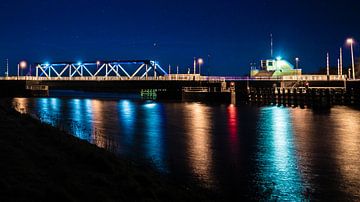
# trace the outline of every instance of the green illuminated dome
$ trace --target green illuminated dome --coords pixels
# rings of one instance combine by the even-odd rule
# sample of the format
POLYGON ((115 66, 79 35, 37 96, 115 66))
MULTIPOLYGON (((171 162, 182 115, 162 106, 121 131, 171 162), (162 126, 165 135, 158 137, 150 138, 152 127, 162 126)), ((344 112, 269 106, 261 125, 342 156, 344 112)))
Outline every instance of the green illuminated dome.
POLYGON ((292 75, 301 75, 301 69, 294 69, 294 67, 292 64, 285 60, 279 59, 273 60, 275 59, 272 59, 268 60, 262 60, 261 63, 261 69, 251 70, 251 77, 278 77, 292 75))

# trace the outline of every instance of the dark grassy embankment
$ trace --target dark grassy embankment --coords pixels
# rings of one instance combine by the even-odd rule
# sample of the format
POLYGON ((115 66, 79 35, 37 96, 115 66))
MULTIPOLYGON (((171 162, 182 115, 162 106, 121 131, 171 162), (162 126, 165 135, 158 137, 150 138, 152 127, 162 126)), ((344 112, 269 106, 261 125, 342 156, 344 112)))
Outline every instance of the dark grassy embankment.
POLYGON ((42 124, 26 115, 21 114, 9 108, 3 101, 0 106, 0 201, 101 201, 191 201, 195 200, 200 201, 211 199, 207 191, 197 188, 188 188, 181 186, 159 174, 149 167, 137 165, 129 160, 122 159, 106 151, 47 125, 42 124))

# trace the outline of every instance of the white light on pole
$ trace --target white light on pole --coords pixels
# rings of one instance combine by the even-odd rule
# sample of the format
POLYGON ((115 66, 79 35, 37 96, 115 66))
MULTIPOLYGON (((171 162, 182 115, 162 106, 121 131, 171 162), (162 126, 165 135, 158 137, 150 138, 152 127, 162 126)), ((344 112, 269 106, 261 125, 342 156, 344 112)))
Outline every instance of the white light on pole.
POLYGON ((327 70, 326 68, 327 72, 327 78, 329 81, 329 74, 330 74, 329 70, 330 66, 329 57, 329 53, 327 53, 327 70))
POLYGON ((340 75, 343 75, 343 62, 342 53, 342 49, 340 46, 340 56, 339 60, 340 64, 340 75))
POLYGON ((7 58, 6 60, 6 77, 10 76, 9 75, 9 63, 7 58))
POLYGON ((200 57, 197 61, 199 65, 199 74, 201 74, 201 66, 204 62, 205 61, 201 58, 200 57))
POLYGON ((296 69, 300 68, 299 67, 299 58, 297 57, 295 58, 296 64, 296 69))
POLYGON ((355 78, 355 66, 354 62, 355 64, 354 59, 354 51, 353 49, 354 39, 350 38, 348 39, 346 40, 348 41, 346 41, 349 46, 350 44, 351 51, 352 67, 352 76, 354 80, 355 78))
POLYGON ((25 69, 27 65, 27 62, 25 61, 21 61, 18 65, 18 74, 17 75, 19 80, 20 72, 20 68, 23 69, 25 69))

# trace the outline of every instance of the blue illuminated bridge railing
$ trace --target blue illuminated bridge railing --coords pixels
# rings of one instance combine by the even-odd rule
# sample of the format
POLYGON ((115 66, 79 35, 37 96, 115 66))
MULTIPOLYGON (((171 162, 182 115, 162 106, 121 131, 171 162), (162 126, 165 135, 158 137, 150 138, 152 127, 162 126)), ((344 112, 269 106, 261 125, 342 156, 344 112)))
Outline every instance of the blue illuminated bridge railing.
MULTIPOLYGON (((42 81, 46 80, 51 81, 63 80, 72 81, 121 81, 132 80, 136 81, 145 80, 171 81, 199 81, 220 82, 243 81, 327 81, 327 75, 314 75, 292 76, 285 76, 276 78, 272 77, 260 77, 254 78, 248 77, 210 76, 204 76, 197 74, 171 74, 161 75, 157 75, 137 76, 113 76, 109 75, 105 76, 83 76, 75 75, 71 77, 69 76, 64 76, 60 77, 51 75, 52 76, 18 76, 0 77, 0 80, 19 80, 38 81, 42 81)), ((331 81, 344 81, 347 79, 345 76, 331 75, 329 79, 331 81)))
POLYGON ((89 79, 108 78, 124 80, 131 80, 138 77, 142 79, 146 78, 146 79, 150 76, 154 77, 163 76, 167 76, 168 74, 156 61, 146 60, 117 60, 113 61, 107 61, 85 62, 76 62, 78 63, 71 62, 49 63, 42 63, 36 64, 35 73, 35 77, 40 80, 44 78, 51 80, 54 78, 58 79, 81 78, 89 79))

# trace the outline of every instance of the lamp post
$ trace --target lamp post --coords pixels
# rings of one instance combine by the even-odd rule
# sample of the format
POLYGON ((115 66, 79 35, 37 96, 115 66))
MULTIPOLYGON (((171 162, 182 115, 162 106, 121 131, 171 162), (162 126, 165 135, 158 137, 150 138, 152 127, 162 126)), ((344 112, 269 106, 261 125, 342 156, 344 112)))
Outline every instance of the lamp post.
POLYGON ((352 76, 354 80, 355 78, 355 70, 354 57, 354 53, 353 49, 354 39, 350 38, 348 39, 347 40, 347 44, 350 45, 351 51, 352 67, 352 76))
POLYGON ((295 59, 296 65, 296 69, 298 69, 299 65, 299 58, 297 56, 295 59))
POLYGON ((8 77, 9 75, 9 63, 7 58, 6 61, 6 71, 5 76, 8 77))
POLYGON ((199 76, 201 73, 201 66, 204 62, 205 61, 201 58, 198 58, 197 63, 198 61, 199 67, 199 76))
POLYGON ((339 63, 340 69, 340 73, 338 74, 343 75, 343 58, 342 53, 342 49, 340 46, 340 55, 339 59, 340 65, 339 63))
POLYGON ((330 64, 329 57, 329 53, 327 53, 327 64, 326 68, 327 76, 327 80, 329 80, 330 74, 330 64))
POLYGON ((18 64, 18 68, 17 77, 19 81, 20 71, 20 67, 22 71, 24 69, 25 69, 27 65, 26 61, 22 61, 18 64))

